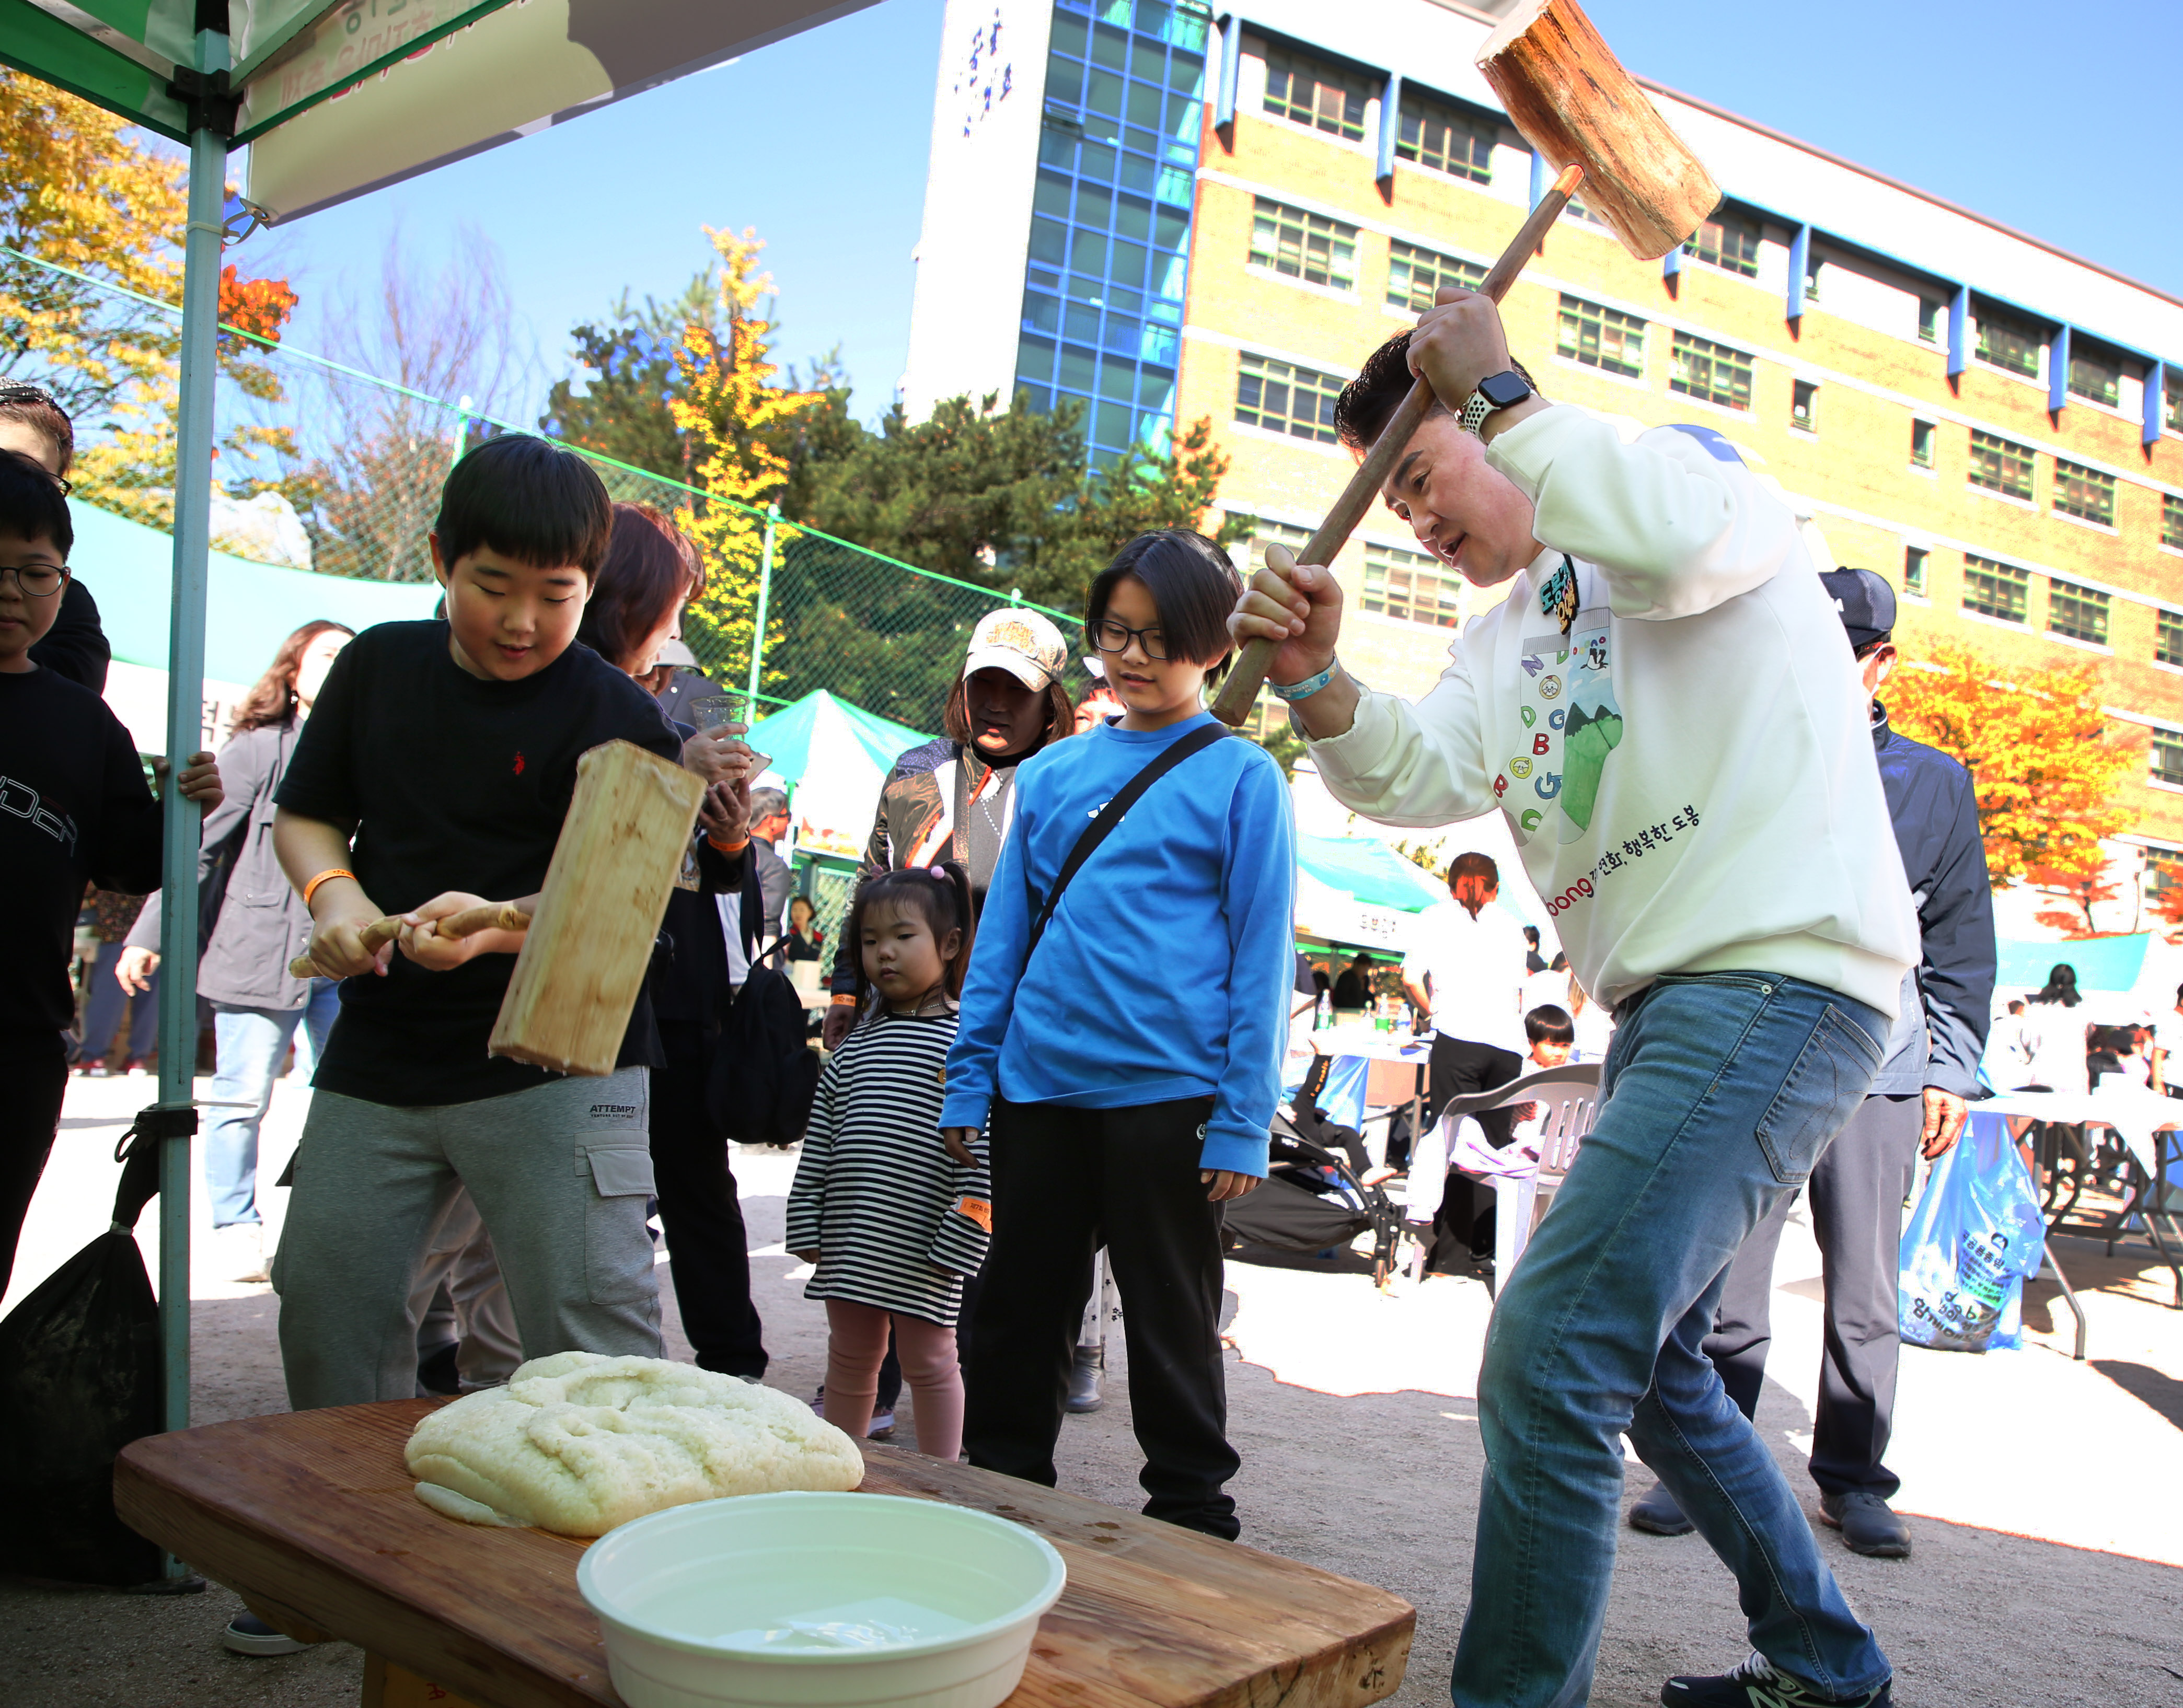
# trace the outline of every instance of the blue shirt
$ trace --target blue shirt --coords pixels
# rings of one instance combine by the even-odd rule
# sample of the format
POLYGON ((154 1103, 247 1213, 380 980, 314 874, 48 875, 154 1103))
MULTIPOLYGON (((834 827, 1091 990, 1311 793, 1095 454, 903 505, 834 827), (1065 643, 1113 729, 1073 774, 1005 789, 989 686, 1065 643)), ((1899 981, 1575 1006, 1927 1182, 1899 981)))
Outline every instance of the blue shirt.
POLYGON ((942 1125, 983 1128, 992 1099, 1106 1109, 1209 1095, 1214 1099, 1199 1166, 1262 1176, 1267 1172, 1268 1131, 1278 1098, 1293 969, 1294 831, 1283 777, 1269 754, 1244 738, 1223 740, 1187 759, 1150 788, 1068 886, 1028 967, 1024 956, 1033 910, 1025 880, 1042 901, 1092 816, 1167 746, 1212 721, 1205 713, 1159 730, 1138 732, 1108 724, 1041 750, 1017 769, 1015 814, 980 920, 947 1073, 942 1125))

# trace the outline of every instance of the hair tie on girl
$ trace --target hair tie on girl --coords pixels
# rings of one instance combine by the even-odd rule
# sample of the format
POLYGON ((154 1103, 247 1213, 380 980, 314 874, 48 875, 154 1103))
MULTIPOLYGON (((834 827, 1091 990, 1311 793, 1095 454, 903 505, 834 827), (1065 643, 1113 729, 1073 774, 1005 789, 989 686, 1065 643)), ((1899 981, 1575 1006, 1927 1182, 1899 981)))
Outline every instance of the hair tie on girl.
POLYGON ((943 883, 948 881, 947 875, 942 866, 935 864, 928 868, 930 875, 943 883))

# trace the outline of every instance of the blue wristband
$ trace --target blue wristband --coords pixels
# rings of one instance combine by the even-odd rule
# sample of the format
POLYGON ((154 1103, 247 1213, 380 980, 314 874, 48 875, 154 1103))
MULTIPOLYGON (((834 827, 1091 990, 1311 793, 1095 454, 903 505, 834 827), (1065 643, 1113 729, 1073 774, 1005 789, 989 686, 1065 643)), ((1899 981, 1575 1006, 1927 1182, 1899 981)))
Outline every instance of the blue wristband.
POLYGON ((1330 662, 1327 669, 1298 682, 1285 685, 1269 683, 1268 687, 1275 696, 1285 702, 1300 702, 1319 692, 1329 685, 1339 668, 1338 657, 1330 662))

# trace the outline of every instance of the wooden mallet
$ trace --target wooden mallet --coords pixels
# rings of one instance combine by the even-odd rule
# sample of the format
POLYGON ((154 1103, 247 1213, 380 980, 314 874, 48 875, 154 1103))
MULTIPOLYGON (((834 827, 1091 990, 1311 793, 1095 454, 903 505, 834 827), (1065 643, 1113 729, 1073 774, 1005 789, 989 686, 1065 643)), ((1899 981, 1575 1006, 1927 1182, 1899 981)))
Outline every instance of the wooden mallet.
MULTIPOLYGON (((1485 42, 1476 62, 1521 135, 1559 175, 1480 284, 1480 293, 1499 302, 1580 186, 1586 202, 1638 259, 1658 259, 1686 241, 1720 201, 1719 188, 1625 71, 1574 0, 1523 0, 1485 42)), ((1297 561, 1321 567, 1331 563, 1377 496, 1381 485, 1436 401, 1429 382, 1419 376, 1297 561)), ((1249 717, 1279 642, 1258 638, 1243 646, 1212 708, 1223 723, 1239 727, 1249 717)))

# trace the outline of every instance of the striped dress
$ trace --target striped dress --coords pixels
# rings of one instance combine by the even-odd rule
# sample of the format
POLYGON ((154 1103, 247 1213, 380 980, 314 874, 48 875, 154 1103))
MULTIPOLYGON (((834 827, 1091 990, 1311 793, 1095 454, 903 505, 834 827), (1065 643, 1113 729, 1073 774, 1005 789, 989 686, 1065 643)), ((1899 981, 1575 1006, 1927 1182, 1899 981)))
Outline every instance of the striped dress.
POLYGON ((958 1029, 955 1015, 907 1016, 885 1012, 857 1028, 823 1069, 787 1206, 785 1245, 792 1252, 821 1250, 806 1297, 851 1301, 953 1328, 958 1317, 964 1277, 982 1264, 989 1237, 991 1195, 982 1137, 972 1147, 981 1161, 972 1169, 951 1159, 938 1136, 946 1060, 958 1029))

